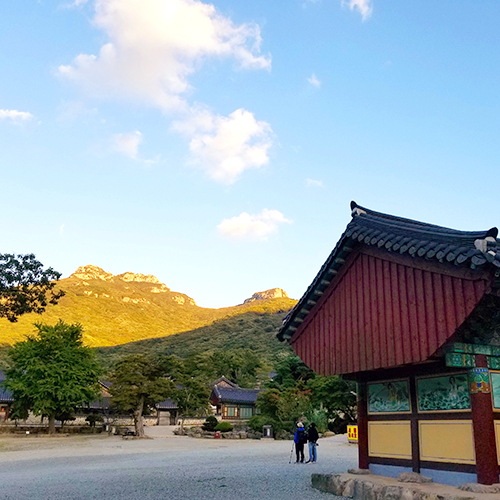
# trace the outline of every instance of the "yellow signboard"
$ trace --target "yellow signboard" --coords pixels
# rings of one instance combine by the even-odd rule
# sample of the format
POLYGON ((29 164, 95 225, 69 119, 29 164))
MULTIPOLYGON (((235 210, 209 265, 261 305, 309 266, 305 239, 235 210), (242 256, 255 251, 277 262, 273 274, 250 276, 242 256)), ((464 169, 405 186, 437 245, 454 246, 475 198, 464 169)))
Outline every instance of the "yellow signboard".
POLYGON ((357 425, 348 425, 347 428, 348 441, 351 442, 358 442, 358 429, 357 425))

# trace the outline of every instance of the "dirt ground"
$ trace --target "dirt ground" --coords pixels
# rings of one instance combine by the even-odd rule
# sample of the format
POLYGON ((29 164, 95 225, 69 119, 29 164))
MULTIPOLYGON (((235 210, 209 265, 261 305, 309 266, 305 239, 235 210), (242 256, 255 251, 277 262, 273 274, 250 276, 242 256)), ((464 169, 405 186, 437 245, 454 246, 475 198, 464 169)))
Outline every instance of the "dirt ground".
POLYGON ((157 427, 147 429, 151 439, 124 439, 119 436, 98 435, 42 436, 0 436, 0 499, 5 500, 89 500, 105 498, 109 500, 156 500, 163 497, 172 500, 200 499, 211 500, 247 499, 264 500, 288 500, 292 498, 325 499, 325 494, 311 487, 311 473, 343 472, 356 464, 357 447, 348 444, 346 436, 320 439, 318 464, 296 464, 291 441, 224 439, 199 439, 172 435, 169 429, 157 427))

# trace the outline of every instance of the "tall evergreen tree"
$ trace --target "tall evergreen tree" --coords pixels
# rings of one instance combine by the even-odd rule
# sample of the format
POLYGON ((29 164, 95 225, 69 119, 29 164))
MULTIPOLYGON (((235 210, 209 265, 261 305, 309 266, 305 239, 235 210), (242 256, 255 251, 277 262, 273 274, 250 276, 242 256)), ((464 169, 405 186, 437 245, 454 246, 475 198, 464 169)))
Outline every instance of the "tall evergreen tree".
POLYGON ((175 386, 169 375, 165 373, 165 365, 159 360, 139 354, 127 356, 118 361, 110 378, 111 383, 110 392, 113 397, 112 404, 122 410, 129 413, 133 416, 136 436, 144 438, 143 418, 144 414, 155 409, 156 404, 173 395, 175 386))

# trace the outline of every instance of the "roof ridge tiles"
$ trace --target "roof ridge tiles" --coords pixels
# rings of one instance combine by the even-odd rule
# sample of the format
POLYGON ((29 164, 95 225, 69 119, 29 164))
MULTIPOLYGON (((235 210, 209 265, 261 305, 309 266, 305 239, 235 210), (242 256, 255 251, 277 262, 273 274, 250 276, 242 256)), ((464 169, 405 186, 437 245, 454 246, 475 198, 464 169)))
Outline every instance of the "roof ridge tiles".
POLYGON ((323 283, 326 274, 335 274, 342 266, 354 246, 363 245, 377 247, 392 253, 405 254, 414 258, 418 258, 474 268, 490 264, 500 269, 500 241, 497 237, 499 232, 496 227, 480 231, 463 231, 374 211, 361 206, 353 201, 351 204, 352 218, 332 251, 296 306, 284 319, 278 337, 283 340, 286 330, 290 327, 297 329, 302 320, 297 319, 303 311, 311 294, 320 288, 324 289, 323 283), (480 244, 476 247, 479 240, 480 244))

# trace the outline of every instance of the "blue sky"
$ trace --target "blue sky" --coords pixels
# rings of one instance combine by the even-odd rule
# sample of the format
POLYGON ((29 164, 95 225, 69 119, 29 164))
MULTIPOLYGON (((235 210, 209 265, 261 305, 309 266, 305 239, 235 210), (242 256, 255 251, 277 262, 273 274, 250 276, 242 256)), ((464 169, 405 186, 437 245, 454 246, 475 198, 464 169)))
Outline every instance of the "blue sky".
POLYGON ((500 224, 499 195, 500 167, 500 1, 290 0, 240 2, 225 0, 208 3, 192 0, 20 0, 0 6, 0 170, 1 174, 0 247, 1 253, 35 253, 38 259, 68 276, 80 265, 93 264, 115 274, 129 271, 155 275, 172 289, 189 295, 202 307, 220 307, 238 304, 255 292, 279 286, 295 298, 301 297, 350 220, 350 200, 375 210, 466 230, 481 230, 500 224))

